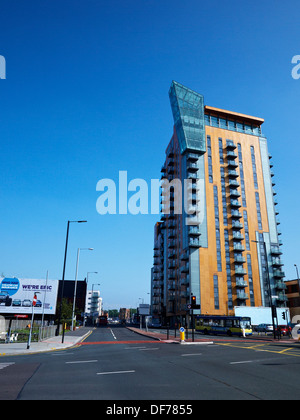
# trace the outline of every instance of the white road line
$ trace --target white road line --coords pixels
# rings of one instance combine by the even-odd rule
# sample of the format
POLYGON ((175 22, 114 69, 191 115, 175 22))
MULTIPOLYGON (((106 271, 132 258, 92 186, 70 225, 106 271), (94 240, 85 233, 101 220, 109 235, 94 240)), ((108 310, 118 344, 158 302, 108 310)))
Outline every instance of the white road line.
POLYGON ((159 348, 141 348, 140 351, 148 351, 155 350, 159 350, 159 348))
POLYGON ((203 354, 199 353, 195 353, 197 354, 184 354, 180 355, 183 357, 188 356, 200 356, 203 354))
POLYGON ((73 364, 88 363, 94 363, 99 361, 97 360, 88 360, 86 361, 74 361, 64 362, 67 364, 73 364))
POLYGON ((134 346, 136 347, 128 347, 124 348, 124 350, 127 349, 143 349, 147 348, 143 346, 144 347, 138 347, 134 346))
POLYGON ((0 363, 0 370, 1 370, 7 367, 16 364, 13 362, 9 363, 0 363))
POLYGON ((229 364, 233 365, 238 364, 243 364, 256 362, 258 361, 242 361, 238 362, 232 362, 229 364))
POLYGON ((50 355, 53 356, 60 356, 71 355, 75 353, 54 353, 50 355))
POLYGON ((136 371, 134 370, 130 370, 128 371, 118 371, 106 372, 102 372, 96 374, 98 375, 102 375, 117 374, 133 373, 136 371))
POLYGON ((110 330, 112 334, 114 339, 117 340, 116 336, 115 335, 112 330, 111 328, 110 330))
POLYGON ((267 362, 271 362, 275 360, 271 358, 267 358, 269 359, 263 359, 251 360, 245 361, 233 362, 229 363, 233 365, 237 364, 241 364, 254 363, 267 362))

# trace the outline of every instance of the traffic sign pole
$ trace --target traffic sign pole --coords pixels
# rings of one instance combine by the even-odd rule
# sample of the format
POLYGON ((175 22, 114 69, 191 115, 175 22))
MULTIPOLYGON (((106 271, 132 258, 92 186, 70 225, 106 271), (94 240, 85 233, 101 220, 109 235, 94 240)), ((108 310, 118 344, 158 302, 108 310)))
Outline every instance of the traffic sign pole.
POLYGON ((185 342, 185 331, 184 327, 181 327, 179 331, 180 331, 180 339, 181 343, 185 342))
POLYGON ((34 318, 34 307, 36 306, 37 300, 37 295, 35 294, 33 299, 32 306, 32 317, 30 329, 28 340, 27 347, 27 349, 30 349, 32 333, 34 318))

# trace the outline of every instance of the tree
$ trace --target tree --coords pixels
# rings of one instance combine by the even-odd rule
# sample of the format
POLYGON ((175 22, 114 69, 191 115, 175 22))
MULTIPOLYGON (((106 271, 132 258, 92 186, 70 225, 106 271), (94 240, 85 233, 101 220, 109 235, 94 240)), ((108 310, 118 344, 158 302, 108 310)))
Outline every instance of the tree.
POLYGON ((108 314, 109 318, 115 318, 119 317, 119 311, 116 309, 112 309, 114 310, 108 310, 108 314))
POLYGON ((62 303, 61 318, 62 322, 71 321, 72 317, 73 306, 72 303, 68 303, 68 300, 65 298, 63 298, 62 303))

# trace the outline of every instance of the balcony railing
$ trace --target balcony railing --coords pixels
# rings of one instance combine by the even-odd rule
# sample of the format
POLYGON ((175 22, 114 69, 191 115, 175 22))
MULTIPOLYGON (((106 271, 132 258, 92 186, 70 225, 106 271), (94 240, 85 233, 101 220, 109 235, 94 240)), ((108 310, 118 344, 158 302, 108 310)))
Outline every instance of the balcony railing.
POLYGON ((244 288, 248 286, 247 281, 242 279, 238 279, 237 281, 236 279, 236 287, 240 288, 244 288))
POLYGON ((190 226, 188 231, 189 235, 194 236, 199 236, 200 234, 200 229, 198 227, 192 226, 194 227, 190 226))
POLYGON ((232 210, 231 213, 231 217, 234 218, 238 219, 242 218, 242 214, 237 210, 232 210))
POLYGON ((236 146, 233 141, 229 140, 228 139, 226 146, 227 150, 235 150, 236 148, 236 146))
POLYGON ((241 207, 241 203, 237 200, 230 200, 230 203, 231 207, 241 207))
POLYGON ((237 178, 239 176, 238 172, 237 172, 234 170, 228 170, 228 176, 232 178, 237 178))
POLYGON ((248 294, 246 293, 237 291, 237 299, 242 300, 248 300, 249 298, 248 294))
POLYGON ((192 247, 200 247, 200 243, 199 239, 195 239, 191 238, 189 240, 189 246, 192 247))

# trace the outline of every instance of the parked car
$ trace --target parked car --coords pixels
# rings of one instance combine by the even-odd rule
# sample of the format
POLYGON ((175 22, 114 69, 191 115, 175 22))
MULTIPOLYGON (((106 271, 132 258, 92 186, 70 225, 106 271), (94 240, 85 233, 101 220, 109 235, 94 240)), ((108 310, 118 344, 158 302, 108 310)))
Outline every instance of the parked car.
POLYGON ((11 306, 12 302, 12 298, 11 300, 9 293, 4 291, 1 291, 0 294, 0 305, 4 303, 6 307, 7 306, 11 306))
POLYGON ((269 332, 273 332, 273 325, 269 324, 260 324, 255 328, 256 332, 265 332, 265 333, 269 332))
POLYGON ((279 325, 276 329, 277 333, 280 327, 281 334, 284 336, 288 335, 292 330, 292 328, 287 326, 288 325, 279 325))
POLYGON ((161 324, 160 320, 156 318, 152 318, 152 320, 149 324, 148 327, 151 328, 161 328, 161 324))

